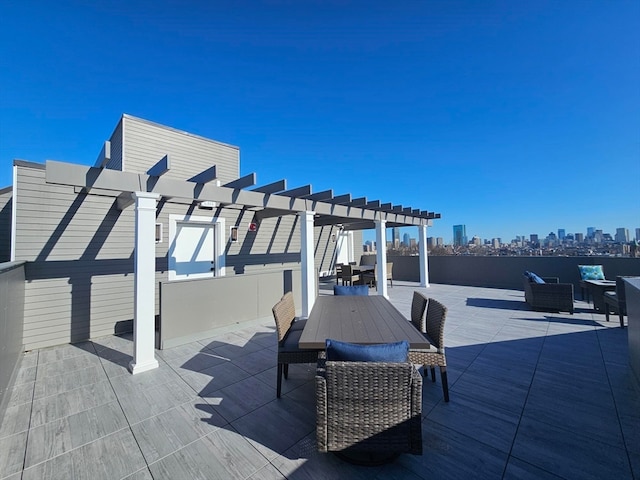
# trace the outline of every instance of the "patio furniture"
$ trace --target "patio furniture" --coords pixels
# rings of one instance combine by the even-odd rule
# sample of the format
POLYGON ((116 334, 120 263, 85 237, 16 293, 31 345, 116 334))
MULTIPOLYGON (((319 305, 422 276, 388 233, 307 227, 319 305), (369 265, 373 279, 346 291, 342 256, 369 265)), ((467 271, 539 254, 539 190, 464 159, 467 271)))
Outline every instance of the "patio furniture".
POLYGON ((559 278, 555 277, 542 277, 543 283, 536 283, 528 275, 523 275, 523 280, 525 297, 525 301, 535 310, 553 311, 557 312, 562 311, 567 311, 572 315, 574 312, 574 303, 573 284, 569 283, 559 283, 559 278))
POLYGON ((362 344, 379 344, 397 342, 405 340, 409 342, 411 349, 430 349, 430 343, 393 305, 389 300, 382 296, 341 296, 328 295, 318 297, 315 302, 300 338, 299 345, 301 349, 319 349, 324 350, 326 339, 330 338, 341 341, 362 344))
POLYGON ((369 296, 369 289, 367 285, 357 285, 353 286, 341 285, 334 285, 333 289, 334 295, 341 296, 369 296))
MULTIPOLYGON (((364 272, 363 275, 363 283, 370 284, 368 285, 375 286, 377 283, 377 267, 372 269, 364 272)), ((390 281, 391 286, 393 286, 393 273, 392 275, 393 267, 393 262, 388 262, 386 265, 386 270, 387 280, 390 281)))
POLYGON ((358 282, 360 282, 360 275, 354 272, 354 266, 349 264, 344 264, 342 267, 342 272, 341 277, 343 285, 353 285, 358 282))
POLYGON ((432 298, 426 298, 418 293, 418 299, 415 291, 412 305, 412 325, 419 323, 420 330, 431 346, 427 349, 415 349, 411 348, 409 351, 409 361, 415 364, 422 365, 425 377, 428 375, 427 370, 428 365, 431 371, 432 382, 436 382, 436 376, 435 367, 439 365, 444 398, 445 402, 449 402, 448 382, 446 368, 446 360, 444 342, 444 326, 446 317, 447 309, 443 304, 432 298), (419 311, 426 302, 426 314, 423 321, 419 311), (414 322, 414 312, 417 317, 414 322))
POLYGON ((336 273, 336 284, 340 278, 341 280, 342 274, 342 269, 343 265, 342 263, 338 263, 335 265, 336 273))
POLYGON ((281 397, 281 390, 282 376, 288 379, 288 365, 292 363, 316 363, 318 358, 318 350, 300 349, 298 344, 305 325, 306 321, 296 320, 295 313, 295 303, 291 292, 287 292, 276 305, 272 308, 272 311, 276 325, 278 337, 277 370, 277 398, 281 397))
POLYGON ((605 291, 603 295, 604 306, 605 310, 606 320, 609 321, 610 307, 616 312, 618 313, 620 322, 620 327, 624 329, 624 316, 627 314, 626 309, 626 298, 624 276, 616 276, 616 287, 614 292, 610 291, 605 291))
POLYGON ((589 304, 589 289, 586 280, 605 280, 605 278, 602 265, 577 265, 580 277, 581 298, 584 302, 585 298, 585 291, 586 293, 586 299, 589 304))
POLYGON ((331 361, 320 358, 316 378, 316 430, 318 450, 322 452, 335 452, 351 463, 384 463, 401 453, 422 454, 421 414, 422 410, 422 378, 410 362, 367 362, 331 361))
POLYGON ((593 301, 593 308, 595 312, 604 313, 606 309, 604 298, 605 293, 609 291, 616 291, 616 282, 612 280, 585 280, 584 283, 588 292, 588 296, 590 295, 593 301))
POLYGON ((418 291, 414 291, 412 300, 411 311, 411 321, 417 330, 421 332, 426 332, 426 322, 425 313, 428 301, 428 298, 418 291))

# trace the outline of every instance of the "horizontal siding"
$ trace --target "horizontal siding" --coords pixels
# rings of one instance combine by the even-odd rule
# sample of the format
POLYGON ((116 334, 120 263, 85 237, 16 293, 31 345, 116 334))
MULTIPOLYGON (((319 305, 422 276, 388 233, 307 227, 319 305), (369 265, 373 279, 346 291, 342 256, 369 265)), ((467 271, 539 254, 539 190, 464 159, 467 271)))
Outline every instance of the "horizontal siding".
POLYGON ((129 116, 124 116, 123 121, 123 147, 124 155, 123 166, 125 171, 137 173, 144 173, 166 155, 170 154, 171 168, 163 177, 186 180, 216 164, 218 177, 223 184, 239 177, 239 148, 215 142, 210 140, 129 116))
POLYGON ((107 163, 106 168, 116 170, 122 170, 122 159, 123 155, 122 148, 123 144, 122 137, 122 117, 112 135, 109 140, 111 144, 111 160, 107 163))
MULTIPOLYGON (((114 207, 114 198, 101 195, 75 194, 72 187, 45 184, 45 170, 26 166, 18 166, 16 260, 26 260, 25 313, 24 342, 28 349, 93 338, 114 333, 119 322, 129 322, 133 319, 134 245, 135 218, 133 206, 121 212, 114 207)), ((296 215, 264 219, 256 232, 248 232, 254 213, 233 208, 224 208, 219 214, 225 221, 226 276, 300 268, 300 222, 296 215), (239 226, 239 242, 228 242, 229 227, 239 226)), ((167 256, 169 245, 169 215, 191 215, 213 218, 214 211, 194 209, 188 204, 166 202, 160 210, 156 221, 163 224, 163 242, 156 244, 156 282, 167 282, 167 256)), ((316 268, 323 269, 333 254, 334 244, 322 245, 330 240, 330 230, 316 228, 316 268)), ((155 288, 156 315, 160 310, 160 288, 155 288)))
POLYGON ((12 191, 8 191, 0 194, 0 263, 10 261, 11 245, 11 232, 12 210, 12 191))

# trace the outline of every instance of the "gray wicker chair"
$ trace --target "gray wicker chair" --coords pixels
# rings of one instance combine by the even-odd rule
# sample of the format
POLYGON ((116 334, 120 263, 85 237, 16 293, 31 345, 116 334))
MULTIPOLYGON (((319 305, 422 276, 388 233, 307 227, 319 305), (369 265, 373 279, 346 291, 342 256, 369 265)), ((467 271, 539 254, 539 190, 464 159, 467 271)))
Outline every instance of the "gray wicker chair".
POLYGON ((604 292, 603 297, 605 308, 606 321, 609 321, 611 307, 619 315, 620 327, 624 329, 624 315, 626 315, 626 297, 624 281, 624 276, 616 276, 616 288, 615 292, 604 292))
MULTIPOLYGON (((369 285, 373 287, 377 285, 377 265, 373 270, 366 271, 362 274, 364 283, 369 285)), ((393 262, 386 262, 386 271, 387 279, 390 283, 391 287, 393 287, 393 262)))
POLYGON ((288 365, 292 363, 316 363, 318 359, 318 354, 319 350, 314 350, 300 349, 298 343, 304 327, 306 320, 296 320, 295 313, 295 305, 292 293, 288 291, 272 309, 272 311, 276 325, 278 337, 277 370, 277 398, 281 397, 281 390, 282 376, 288 379, 288 365))
POLYGON ((328 361, 319 359, 316 380, 317 430, 318 451, 342 453, 348 459, 361 454, 370 455, 364 463, 375 463, 377 459, 384 461, 401 453, 422 454, 422 428, 421 423, 422 401, 422 378, 411 363, 357 362, 328 361))
POLYGON ((574 312, 574 295, 573 284, 569 283, 559 283, 558 277, 541 277, 546 282, 540 284, 533 282, 524 274, 523 279, 525 296, 525 300, 534 310, 555 311, 568 311, 572 316, 574 312))
POLYGON ((341 277, 343 285, 353 285, 361 283, 361 279, 360 274, 355 274, 353 265, 347 264, 342 265, 342 270, 341 277))
POLYGON ((445 402, 449 402, 449 397, 445 350, 444 343, 444 327, 446 318, 447 308, 442 304, 436 300, 431 298, 426 298, 417 292, 414 292, 414 296, 412 304, 412 323, 420 330, 431 345, 430 349, 426 350, 417 350, 411 349, 409 352, 409 361, 415 364, 423 365, 424 374, 427 376, 427 366, 429 366, 431 371, 432 381, 436 382, 435 366, 439 366, 440 370, 443 393, 445 402), (426 316, 422 317, 420 310, 426 303, 426 316))

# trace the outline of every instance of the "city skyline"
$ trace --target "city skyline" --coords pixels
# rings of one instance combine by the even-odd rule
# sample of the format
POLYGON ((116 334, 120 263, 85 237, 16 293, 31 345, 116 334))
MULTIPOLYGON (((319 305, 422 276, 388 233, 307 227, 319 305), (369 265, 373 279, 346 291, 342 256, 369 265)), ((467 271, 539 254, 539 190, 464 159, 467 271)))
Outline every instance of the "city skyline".
POLYGON ((4 3, 0 43, 0 188, 11 186, 13 159, 43 162, 48 159, 91 165, 123 112, 241 148, 240 176, 256 172, 259 185, 287 179, 289 189, 311 183, 314 191, 327 191, 441 213, 428 234, 450 240, 452 225, 467 224, 467 237, 504 238, 554 231, 581 232, 587 224, 613 233, 620 226, 635 228, 640 216, 640 196, 635 193, 640 175, 640 64, 638 58, 640 2, 537 2, 410 1, 393 3, 377 1, 277 2, 171 2, 111 4, 96 2, 81 5, 63 0, 52 3, 27 1, 4 3))
MULTIPOLYGON (((519 236, 529 240, 531 235, 538 235, 541 240, 544 239, 551 233, 558 235, 559 230, 565 230, 566 235, 582 234, 587 238, 589 229, 601 230, 603 234, 608 234, 615 239, 617 229, 622 228, 627 229, 629 233, 629 241, 637 240, 639 243, 640 226, 627 227, 623 226, 616 227, 609 230, 597 227, 590 226, 576 231, 560 227, 544 232, 532 232, 525 234, 517 234, 510 236, 503 237, 499 236, 482 236, 473 234, 469 234, 468 228, 465 228, 467 241, 471 241, 474 237, 478 237, 483 241, 491 241, 499 238, 502 243, 508 243, 515 239, 519 236)), ((427 237, 442 238, 445 244, 450 245, 454 245, 454 238, 453 227, 449 235, 435 235, 433 227, 427 228, 427 237)), ((417 229, 414 227, 400 227, 400 238, 404 238, 404 234, 408 234, 410 238, 418 238, 417 229)), ((375 231, 371 230, 363 231, 363 244, 368 241, 375 242, 375 231)), ((387 242, 392 241, 392 235, 391 228, 387 228, 387 242)), ((457 224, 461 226, 467 227, 467 224, 457 224)))

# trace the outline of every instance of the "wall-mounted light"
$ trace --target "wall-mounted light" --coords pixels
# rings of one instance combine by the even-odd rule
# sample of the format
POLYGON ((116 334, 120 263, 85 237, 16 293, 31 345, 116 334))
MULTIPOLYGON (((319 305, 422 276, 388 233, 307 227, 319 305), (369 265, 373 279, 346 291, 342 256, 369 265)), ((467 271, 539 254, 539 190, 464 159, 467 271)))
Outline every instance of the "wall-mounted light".
POLYGON ((238 240, 238 228, 237 226, 234 226, 230 227, 230 241, 233 242, 237 242, 238 240))
POLYGON ((161 223, 156 223, 155 226, 155 242, 158 243, 162 243, 163 239, 163 224, 161 223))
POLYGON ((331 242, 335 243, 336 241, 336 236, 337 235, 333 234, 331 236, 331 242))

